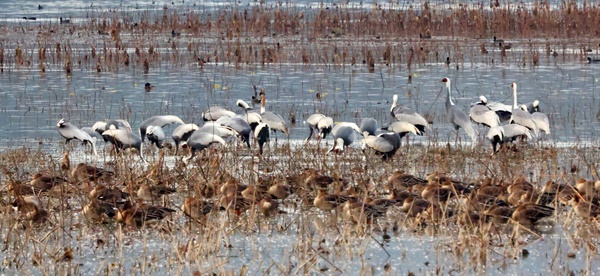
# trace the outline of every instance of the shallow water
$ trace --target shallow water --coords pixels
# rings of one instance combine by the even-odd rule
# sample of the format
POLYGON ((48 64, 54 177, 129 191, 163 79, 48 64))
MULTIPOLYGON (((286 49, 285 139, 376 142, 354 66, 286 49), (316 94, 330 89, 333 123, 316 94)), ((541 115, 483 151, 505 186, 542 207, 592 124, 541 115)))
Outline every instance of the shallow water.
MULTIPOLYGON (((136 128, 145 118, 160 114, 175 114, 185 121, 201 124, 201 113, 213 104, 241 112, 235 105, 237 98, 249 101, 254 94, 253 84, 265 88, 267 95, 267 109, 279 113, 289 122, 295 116, 296 124, 291 125, 289 140, 278 134, 279 139, 297 146, 309 133, 303 120, 315 112, 331 115, 335 121, 359 121, 365 117, 375 117, 382 126, 388 123, 392 95, 399 94, 400 102, 432 117, 434 122, 427 136, 415 138, 416 143, 439 145, 454 141, 454 131, 444 118, 444 89, 440 79, 447 76, 452 80, 455 103, 465 111, 483 94, 491 101, 512 102, 511 82, 519 84, 519 102, 524 103, 539 99, 541 109, 550 119, 552 134, 543 138, 545 144, 559 147, 598 146, 600 101, 598 97, 600 66, 570 62, 558 64, 542 59, 542 65, 537 67, 496 64, 477 60, 467 62, 458 69, 446 67, 442 62, 413 65, 412 82, 408 84, 407 71, 404 65, 385 66, 377 65, 373 74, 364 66, 336 66, 289 64, 246 67, 239 69, 224 63, 208 63, 201 69, 188 64, 175 70, 166 62, 144 75, 140 68, 119 68, 118 73, 100 72, 78 65, 70 76, 65 75, 63 67, 50 65, 45 73, 40 73, 37 68, 9 67, 0 74, 0 148, 12 148, 22 146, 40 147, 57 158, 62 154, 62 141, 54 125, 63 117, 80 127, 89 126, 99 120, 125 118, 136 128), (157 86, 150 92, 143 91, 146 81, 157 86)), ((392 274, 434 274, 438 268, 445 272, 459 271, 471 274, 523 274, 576 272, 595 267, 599 264, 598 256, 591 254, 582 246, 574 246, 569 233, 575 229, 564 230, 560 222, 539 239, 534 235, 521 237, 522 247, 531 253, 526 257, 504 257, 504 249, 498 248, 495 256, 489 258, 488 267, 464 271, 457 267, 463 261, 450 252, 458 234, 414 233, 401 228, 384 246, 391 256, 376 242, 382 242, 382 231, 374 231, 373 237, 361 236, 342 248, 331 246, 340 240, 340 233, 323 226, 328 216, 318 211, 307 215, 291 212, 269 222, 273 224, 293 224, 287 231, 277 231, 275 226, 234 232, 208 261, 189 262, 174 270, 161 256, 174 255, 179 246, 200 235, 177 235, 166 238, 153 230, 121 233, 118 229, 96 229, 92 226, 80 228, 71 243, 78 251, 74 262, 81 264, 80 271, 87 274, 95 273, 123 260, 127 267, 113 269, 120 272, 137 271, 141 253, 150 258, 160 256, 154 268, 160 272, 179 270, 185 273, 200 271, 239 270, 246 265, 252 274, 267 272, 279 274, 276 265, 292 267, 291 271, 303 272, 297 246, 299 240, 310 237, 305 243, 313 247, 331 247, 330 256, 319 256, 314 266, 328 274, 346 274, 357 271, 383 273, 386 264, 390 264, 392 274), (306 235, 292 223, 300 218, 315 235, 306 235), (96 239, 107 237, 106 247, 96 247, 96 239), (566 258, 568 252, 576 253, 576 258, 566 258), (555 253, 558 261, 551 265, 555 253), (218 269, 210 265, 223 263, 218 269), (346 252, 343 248, 351 248, 352 252, 346 252)), ((106 9, 117 8, 135 13, 136 8, 160 12, 165 1, 139 1, 135 4, 112 1, 48 1, 39 12, 35 1, 1 1, 0 6, 6 24, 39 24, 20 20, 20 16, 38 16, 37 22, 56 21, 59 16, 82 20, 106 9)), ((216 1, 186 1, 185 5, 200 10, 221 7, 216 1)), ((100 161, 83 155, 83 148, 77 146, 74 161, 100 161)), ((320 6, 320 1, 299 1, 297 6, 320 6)), ((242 1, 223 5, 251 6, 255 1, 242 1)), ((175 224, 184 225, 184 217, 177 215, 175 224)), ((480 147, 489 145, 480 138, 480 147)), ((167 158, 167 164, 172 165, 175 159, 167 158)), ((465 261, 474 254, 464 253, 465 261)), ((461 129, 462 141, 468 140, 461 129)), ((78 211, 73 219, 81 219, 78 211)), ((167 135, 174 127, 167 127, 167 135)), ((478 128, 482 135, 486 129, 478 128)))
POLYGON ((60 141, 54 125, 63 117, 80 127, 91 126, 94 122, 112 118, 126 118, 135 129, 146 117, 162 114, 175 114, 185 121, 201 124, 201 113, 212 105, 219 105, 241 113, 235 105, 237 98, 249 101, 253 93, 253 82, 265 88, 267 95, 267 109, 281 114, 289 125, 291 116, 296 117, 296 124, 291 124, 290 139, 306 138, 308 129, 302 121, 316 111, 332 116, 335 121, 351 121, 359 123, 362 117, 375 117, 381 126, 390 123, 389 110, 392 94, 399 94, 399 102, 412 107, 422 114, 430 114, 434 119, 429 136, 441 141, 454 140, 454 131, 444 117, 445 89, 440 81, 444 76, 452 79, 454 102, 466 112, 479 95, 484 95, 491 101, 512 102, 511 82, 519 83, 519 102, 524 103, 539 99, 541 111, 547 114, 550 120, 551 134, 543 138, 551 143, 566 142, 595 142, 599 129, 596 116, 599 111, 598 85, 599 69, 592 65, 541 66, 531 69, 476 64, 457 71, 435 63, 417 69, 409 85, 402 68, 381 68, 381 73, 369 73, 361 66, 338 69, 321 66, 274 66, 258 67, 254 70, 237 70, 225 65, 205 66, 204 70, 197 72, 177 72, 159 71, 144 75, 139 71, 128 69, 120 70, 118 74, 75 71, 69 78, 61 71, 52 71, 41 74, 35 71, 11 70, 0 75, 0 81, 4 84, 0 90, 0 116, 5 121, 0 127, 0 139, 12 146, 32 140, 53 144, 60 141), (145 92, 143 86, 147 81, 157 86, 150 92, 145 92), (321 100, 316 99, 316 93, 321 93, 321 100))

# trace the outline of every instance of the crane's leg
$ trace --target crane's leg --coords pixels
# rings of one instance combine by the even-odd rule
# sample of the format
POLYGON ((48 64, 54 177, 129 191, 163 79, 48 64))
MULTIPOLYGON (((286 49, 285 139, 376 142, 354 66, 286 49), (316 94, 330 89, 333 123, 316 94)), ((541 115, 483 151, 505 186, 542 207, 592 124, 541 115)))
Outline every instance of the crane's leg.
POLYGON ((459 134, 458 130, 456 130, 455 142, 455 146, 459 141, 459 134))
POLYGON ((313 128, 309 126, 309 131, 310 129, 309 135, 305 140, 305 142, 307 142, 312 138, 313 134, 313 128))

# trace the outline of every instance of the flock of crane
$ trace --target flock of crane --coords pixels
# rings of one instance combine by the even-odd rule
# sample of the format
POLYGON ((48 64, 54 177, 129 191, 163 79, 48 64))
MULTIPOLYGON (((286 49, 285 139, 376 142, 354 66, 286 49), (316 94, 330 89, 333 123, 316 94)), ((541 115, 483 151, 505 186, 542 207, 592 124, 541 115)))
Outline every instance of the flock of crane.
MULTIPOLYGON (((260 113, 255 111, 249 104, 239 99, 236 104, 243 109, 243 113, 239 114, 218 106, 213 106, 201 115, 205 123, 202 127, 192 123, 187 124, 177 116, 171 115, 153 116, 142 122, 139 128, 139 135, 134 133, 129 123, 124 120, 111 120, 107 122, 97 122, 91 127, 79 128, 63 119, 57 123, 58 131, 68 142, 75 139, 92 146, 93 153, 97 155, 96 141, 103 140, 114 145, 117 152, 130 148, 136 148, 141 159, 145 163, 142 147, 146 138, 161 149, 165 140, 164 126, 172 124, 180 124, 172 133, 177 155, 180 146, 190 148, 192 157, 196 151, 200 151, 216 143, 224 144, 234 136, 249 147, 251 135, 259 146, 259 154, 263 155, 263 147, 277 131, 289 135, 287 123, 280 115, 266 110, 266 95, 262 89, 259 100, 253 97, 253 101, 261 104, 260 113)), ((512 106, 497 102, 488 102, 484 96, 480 96, 480 101, 472 105, 468 115, 452 101, 451 80, 445 77, 442 81, 446 85, 447 95, 445 104, 447 121, 455 128, 458 141, 458 132, 461 127, 470 138, 472 147, 476 145, 478 135, 473 123, 483 125, 489 128, 486 137, 492 145, 494 154, 499 150, 498 145, 513 141, 518 138, 532 139, 534 135, 539 136, 541 132, 550 133, 548 117, 539 111, 539 101, 519 105, 517 99, 517 83, 512 84, 514 101, 512 106)), ((318 140, 324 139, 330 134, 333 138, 333 146, 329 151, 342 151, 348 146, 352 144, 362 135, 362 147, 372 149, 385 160, 391 158, 400 147, 402 138, 408 134, 422 135, 430 128, 429 123, 424 117, 409 107, 398 104, 398 96, 394 95, 390 112, 393 122, 388 126, 380 129, 385 132, 378 134, 377 120, 370 118, 364 118, 359 125, 352 122, 335 122, 332 118, 322 114, 314 114, 306 119, 310 132, 307 141, 314 137, 318 140)))

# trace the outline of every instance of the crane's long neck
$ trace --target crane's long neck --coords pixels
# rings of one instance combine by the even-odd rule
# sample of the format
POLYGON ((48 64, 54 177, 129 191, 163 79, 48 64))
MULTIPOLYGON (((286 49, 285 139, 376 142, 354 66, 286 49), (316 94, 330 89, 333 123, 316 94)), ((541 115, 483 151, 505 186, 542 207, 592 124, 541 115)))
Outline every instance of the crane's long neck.
POLYGON ((517 88, 516 84, 513 84, 513 109, 518 109, 517 98, 517 88))
POLYGON ((446 82, 447 94, 448 92, 447 96, 446 105, 447 107, 455 105, 454 104, 452 100, 451 89, 451 82, 449 80, 446 82))
POLYGON ((398 97, 399 96, 395 95, 394 94, 392 104, 390 110, 390 111, 394 111, 393 110, 397 105, 397 101, 398 97))
POLYGON ((93 152, 96 157, 98 156, 95 143, 96 142, 90 141, 92 145, 93 149, 93 152))
POLYGON ((143 143, 141 143, 140 146, 139 151, 139 155, 142 161, 146 164, 147 164, 147 161, 144 159, 143 154, 143 143))
POLYGON ((261 108, 260 113, 262 114, 264 113, 266 109, 265 110, 266 102, 266 98, 264 94, 262 94, 261 97, 261 108))

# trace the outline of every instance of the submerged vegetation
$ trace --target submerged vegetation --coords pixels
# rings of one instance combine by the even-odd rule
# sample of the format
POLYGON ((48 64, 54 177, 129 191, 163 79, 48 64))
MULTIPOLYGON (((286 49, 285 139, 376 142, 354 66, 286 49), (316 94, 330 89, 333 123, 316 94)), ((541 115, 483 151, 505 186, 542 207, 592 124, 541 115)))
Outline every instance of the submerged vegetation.
POLYGON ((234 144, 207 151, 191 160, 182 155, 170 157, 175 151, 166 148, 146 154, 156 156, 147 169, 134 153, 118 156, 103 165, 94 162, 76 165, 68 153, 60 160, 33 149, 6 150, 2 155, 4 213, 1 225, 5 255, 4 268, 17 271, 32 264, 44 273, 105 271, 124 272, 224 272, 244 270, 291 274, 321 271, 335 273, 381 270, 397 273, 445 271, 480 272, 493 267, 508 271, 531 259, 552 262, 549 267, 535 267, 531 271, 570 272, 567 262, 577 258, 582 273, 592 268, 597 250, 598 226, 597 191, 592 180, 584 189, 579 178, 597 175, 598 151, 584 148, 550 148, 519 144, 491 157, 488 150, 445 146, 411 146, 400 151, 392 161, 383 161, 373 154, 350 148, 340 154, 325 154, 326 148, 312 143, 304 146, 272 145, 263 157, 256 157, 256 150, 238 149, 234 144), (428 235, 439 241, 429 249, 445 259, 411 264, 395 259, 412 251, 397 246, 410 239, 409 246, 422 246, 428 235), (512 208, 529 204, 548 209, 541 215, 515 215, 512 208), (364 250, 375 251, 378 258, 361 260, 362 265, 351 264, 353 259, 366 258, 364 250), (554 251, 544 251, 539 243, 554 243, 554 251), (37 180, 43 177, 52 185, 43 187, 37 180), (11 203, 20 210, 16 213, 10 209, 11 203), (509 213, 496 213, 498 207, 509 213))
POLYGON ((422 5, 336 5, 332 7, 317 9, 302 8, 291 5, 260 5, 201 11, 193 6, 150 6, 147 10, 126 8, 103 11, 90 8, 85 18, 77 18, 65 25, 57 20, 16 22, 1 25, 2 33, 8 34, 0 47, 0 67, 3 71, 18 68, 41 71, 61 69, 69 74, 76 70, 117 72, 126 68, 132 68, 147 73, 163 66, 169 69, 202 69, 207 63, 228 63, 240 68, 246 66, 276 64, 321 64, 334 66, 365 65, 374 70, 377 65, 398 65, 410 71, 414 65, 449 61, 454 67, 476 62, 487 64, 498 62, 527 66, 570 61, 585 62, 590 54, 598 55, 599 41, 595 38, 600 31, 600 7, 586 3, 579 5, 572 1, 564 2, 556 8, 543 1, 528 5, 491 3, 489 8, 482 4, 447 5, 426 2, 422 5))
MULTIPOLYGON (((233 143, 202 149, 190 160, 187 147, 176 154, 168 138, 164 148, 142 147, 117 153, 98 140, 98 158, 83 153, 84 149, 59 147, 54 134, 35 141, 40 144, 4 149, 0 154, 0 233, 2 248, 2 271, 53 274, 180 273, 197 275, 262 273, 285 274, 346 274, 354 272, 386 274, 481 273, 592 273, 598 262, 599 213, 598 148, 578 140, 561 147, 550 136, 528 143, 516 142, 491 155, 487 144, 473 148, 448 142, 436 128, 426 138, 405 144, 386 161, 372 152, 350 147, 340 152, 327 153, 331 139, 300 144, 281 136, 266 144, 262 155, 253 143, 251 148, 233 143), (138 157, 145 156, 149 164, 142 163, 138 157)), ((290 66, 301 69, 319 65, 331 70, 345 70, 348 66, 364 67, 372 73, 383 68, 412 82, 416 70, 438 62, 453 70, 473 64, 503 64, 527 68, 547 64, 583 63, 599 51, 600 6, 566 2, 554 7, 543 1, 524 6, 494 2, 484 5, 451 5, 428 3, 418 6, 390 4, 336 5, 314 9, 283 4, 204 10, 189 5, 101 11, 90 8, 85 17, 55 20, 6 21, 0 27, 4 35, 0 47, 0 74, 9 75, 14 71, 63 72, 68 78, 77 72, 120 73, 147 75, 158 72, 208 72, 208 67, 230 67, 242 74, 260 67, 290 66)), ((162 95, 160 110, 135 110, 124 100, 91 96, 75 97, 75 102, 62 104, 62 93, 49 90, 47 94, 31 100, 50 100, 49 109, 19 111, 19 105, 30 97, 15 99, 16 111, 48 114, 37 118, 39 127, 57 115, 98 119, 94 110, 102 105, 118 106, 119 117, 107 111, 108 116, 128 119, 140 112, 142 117, 174 112, 200 118, 198 110, 185 110, 190 99, 182 96, 181 110, 166 103, 176 98, 162 95)), ((551 121, 563 130, 581 128, 579 108, 547 104, 551 121)), ((321 113, 337 113, 329 119, 366 117, 346 102, 338 107, 323 106, 321 113)), ((292 124, 305 111, 289 103, 284 118, 292 124)), ((201 84, 208 91, 233 89, 213 80, 201 84)), ((431 106, 425 115, 428 123, 441 121, 431 106)), ((161 88, 147 82, 144 89, 151 98, 161 88)), ((327 102, 326 93, 316 84, 316 100, 327 102)), ((419 94, 409 88, 406 94, 418 104, 419 94)), ((583 119, 593 124, 592 107, 583 119)), ((376 119, 388 119, 387 104, 385 113, 376 119)), ((252 83, 256 97, 260 84, 252 83)), ((22 127, 5 131, 24 131, 22 127)))

